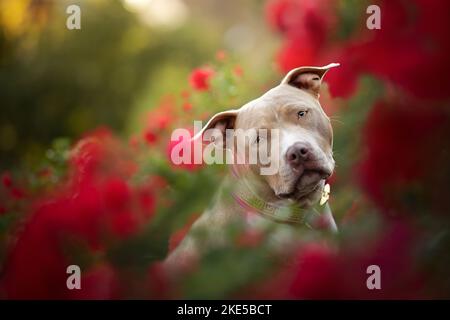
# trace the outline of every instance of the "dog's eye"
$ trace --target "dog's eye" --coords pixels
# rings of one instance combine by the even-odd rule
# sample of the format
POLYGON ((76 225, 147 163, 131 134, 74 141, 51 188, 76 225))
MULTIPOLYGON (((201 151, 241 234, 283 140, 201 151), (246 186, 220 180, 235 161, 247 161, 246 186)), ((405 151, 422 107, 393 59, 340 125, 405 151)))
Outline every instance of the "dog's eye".
POLYGON ((307 113, 307 111, 305 110, 301 110, 303 111, 299 111, 297 115, 298 115, 298 118, 304 117, 307 113))

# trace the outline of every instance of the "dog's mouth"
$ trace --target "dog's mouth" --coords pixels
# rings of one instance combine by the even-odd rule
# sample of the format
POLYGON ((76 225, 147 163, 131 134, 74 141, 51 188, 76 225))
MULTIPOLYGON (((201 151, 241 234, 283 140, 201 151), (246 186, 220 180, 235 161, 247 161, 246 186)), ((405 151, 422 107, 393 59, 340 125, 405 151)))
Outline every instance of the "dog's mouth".
POLYGON ((321 181, 326 179, 332 174, 326 170, 321 168, 315 169, 305 169, 297 178, 292 185, 290 192, 277 193, 276 196, 281 199, 286 199, 299 200, 307 198, 312 194, 316 192, 321 185, 321 181))

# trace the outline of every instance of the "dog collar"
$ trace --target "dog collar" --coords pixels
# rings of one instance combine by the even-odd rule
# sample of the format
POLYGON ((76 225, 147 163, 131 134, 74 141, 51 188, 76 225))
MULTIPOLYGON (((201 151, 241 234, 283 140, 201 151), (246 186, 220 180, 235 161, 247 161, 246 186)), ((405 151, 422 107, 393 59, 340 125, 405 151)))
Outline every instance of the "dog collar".
POLYGON ((306 209, 300 208, 297 203, 287 204, 279 204, 267 202, 253 192, 244 179, 237 182, 237 186, 232 193, 232 195, 236 202, 247 212, 254 212, 260 215, 280 223, 297 224, 302 224, 311 228, 311 224, 314 219, 320 216, 322 212, 330 212, 328 202, 330 191, 330 185, 326 184, 323 188, 321 198, 318 204, 310 208, 306 209))

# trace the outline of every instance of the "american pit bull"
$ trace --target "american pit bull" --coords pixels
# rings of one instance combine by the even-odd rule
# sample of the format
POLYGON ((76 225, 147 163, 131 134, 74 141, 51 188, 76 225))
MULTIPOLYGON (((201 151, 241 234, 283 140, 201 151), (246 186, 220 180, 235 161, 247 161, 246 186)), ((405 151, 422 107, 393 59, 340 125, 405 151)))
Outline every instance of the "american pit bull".
POLYGON ((188 234, 180 244, 168 257, 165 262, 169 269, 183 267, 208 247, 224 244, 227 240, 224 231, 232 223, 238 221, 245 224, 249 228, 259 228, 276 223, 282 226, 274 238, 274 243, 288 243, 294 234, 299 232, 296 226, 301 225, 313 226, 318 219, 333 231, 338 231, 327 202, 330 187, 324 182, 333 172, 335 164, 332 151, 333 133, 330 120, 323 110, 319 102, 319 95, 322 79, 328 70, 340 64, 333 63, 323 67, 302 67, 291 70, 278 85, 261 96, 238 109, 221 112, 213 116, 195 139, 206 136, 206 132, 214 132, 207 136, 216 146, 231 152, 235 159, 247 159, 250 153, 263 145, 268 154, 269 162, 257 161, 253 163, 235 161, 230 167, 230 172, 213 204, 192 226, 188 234), (248 133, 242 150, 236 147, 239 134, 230 135, 231 129, 248 133), (276 170, 268 174, 261 174, 263 169, 271 166, 276 161, 276 170), (264 129, 265 135, 259 135, 259 129, 264 129), (200 232, 207 236, 199 239, 200 232))

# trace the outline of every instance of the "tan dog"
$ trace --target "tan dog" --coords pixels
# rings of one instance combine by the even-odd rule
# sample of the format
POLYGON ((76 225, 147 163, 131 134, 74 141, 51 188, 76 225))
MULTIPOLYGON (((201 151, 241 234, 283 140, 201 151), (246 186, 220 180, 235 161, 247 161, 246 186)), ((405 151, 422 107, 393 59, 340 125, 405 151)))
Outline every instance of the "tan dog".
MULTIPOLYGON (((331 230, 338 230, 327 204, 317 210, 313 208, 327 195, 324 191, 325 181, 333 172, 335 163, 332 150, 333 134, 331 125, 319 102, 319 92, 324 75, 329 69, 339 65, 334 63, 323 67, 300 67, 289 72, 278 86, 270 90, 260 97, 246 104, 239 109, 221 112, 213 116, 200 133, 202 137, 208 129, 216 128, 216 134, 211 135, 216 145, 227 148, 226 141, 231 141, 236 147, 236 135, 229 140, 228 129, 268 129, 269 135, 263 138, 269 147, 275 146, 269 153, 270 159, 278 163, 276 174, 261 175, 261 169, 269 165, 260 163, 233 165, 232 172, 224 183, 219 194, 212 207, 206 211, 193 225, 189 233, 182 242, 166 260, 168 267, 172 269, 182 266, 200 253, 206 247, 224 243, 226 238, 223 232, 229 224, 235 221, 242 221, 250 228, 256 228, 275 221, 283 223, 282 231, 275 242, 286 244, 297 230, 294 225, 312 222, 308 214, 314 211, 322 220, 326 221, 331 230), (201 240, 195 235, 202 231, 207 234, 207 241, 201 240), (275 128, 278 135, 269 133, 275 128), (260 213, 249 216, 248 212, 260 213)), ((248 156, 248 152, 262 143, 257 130, 245 141, 244 156, 248 156)), ((235 159, 242 155, 234 154, 235 159)))

